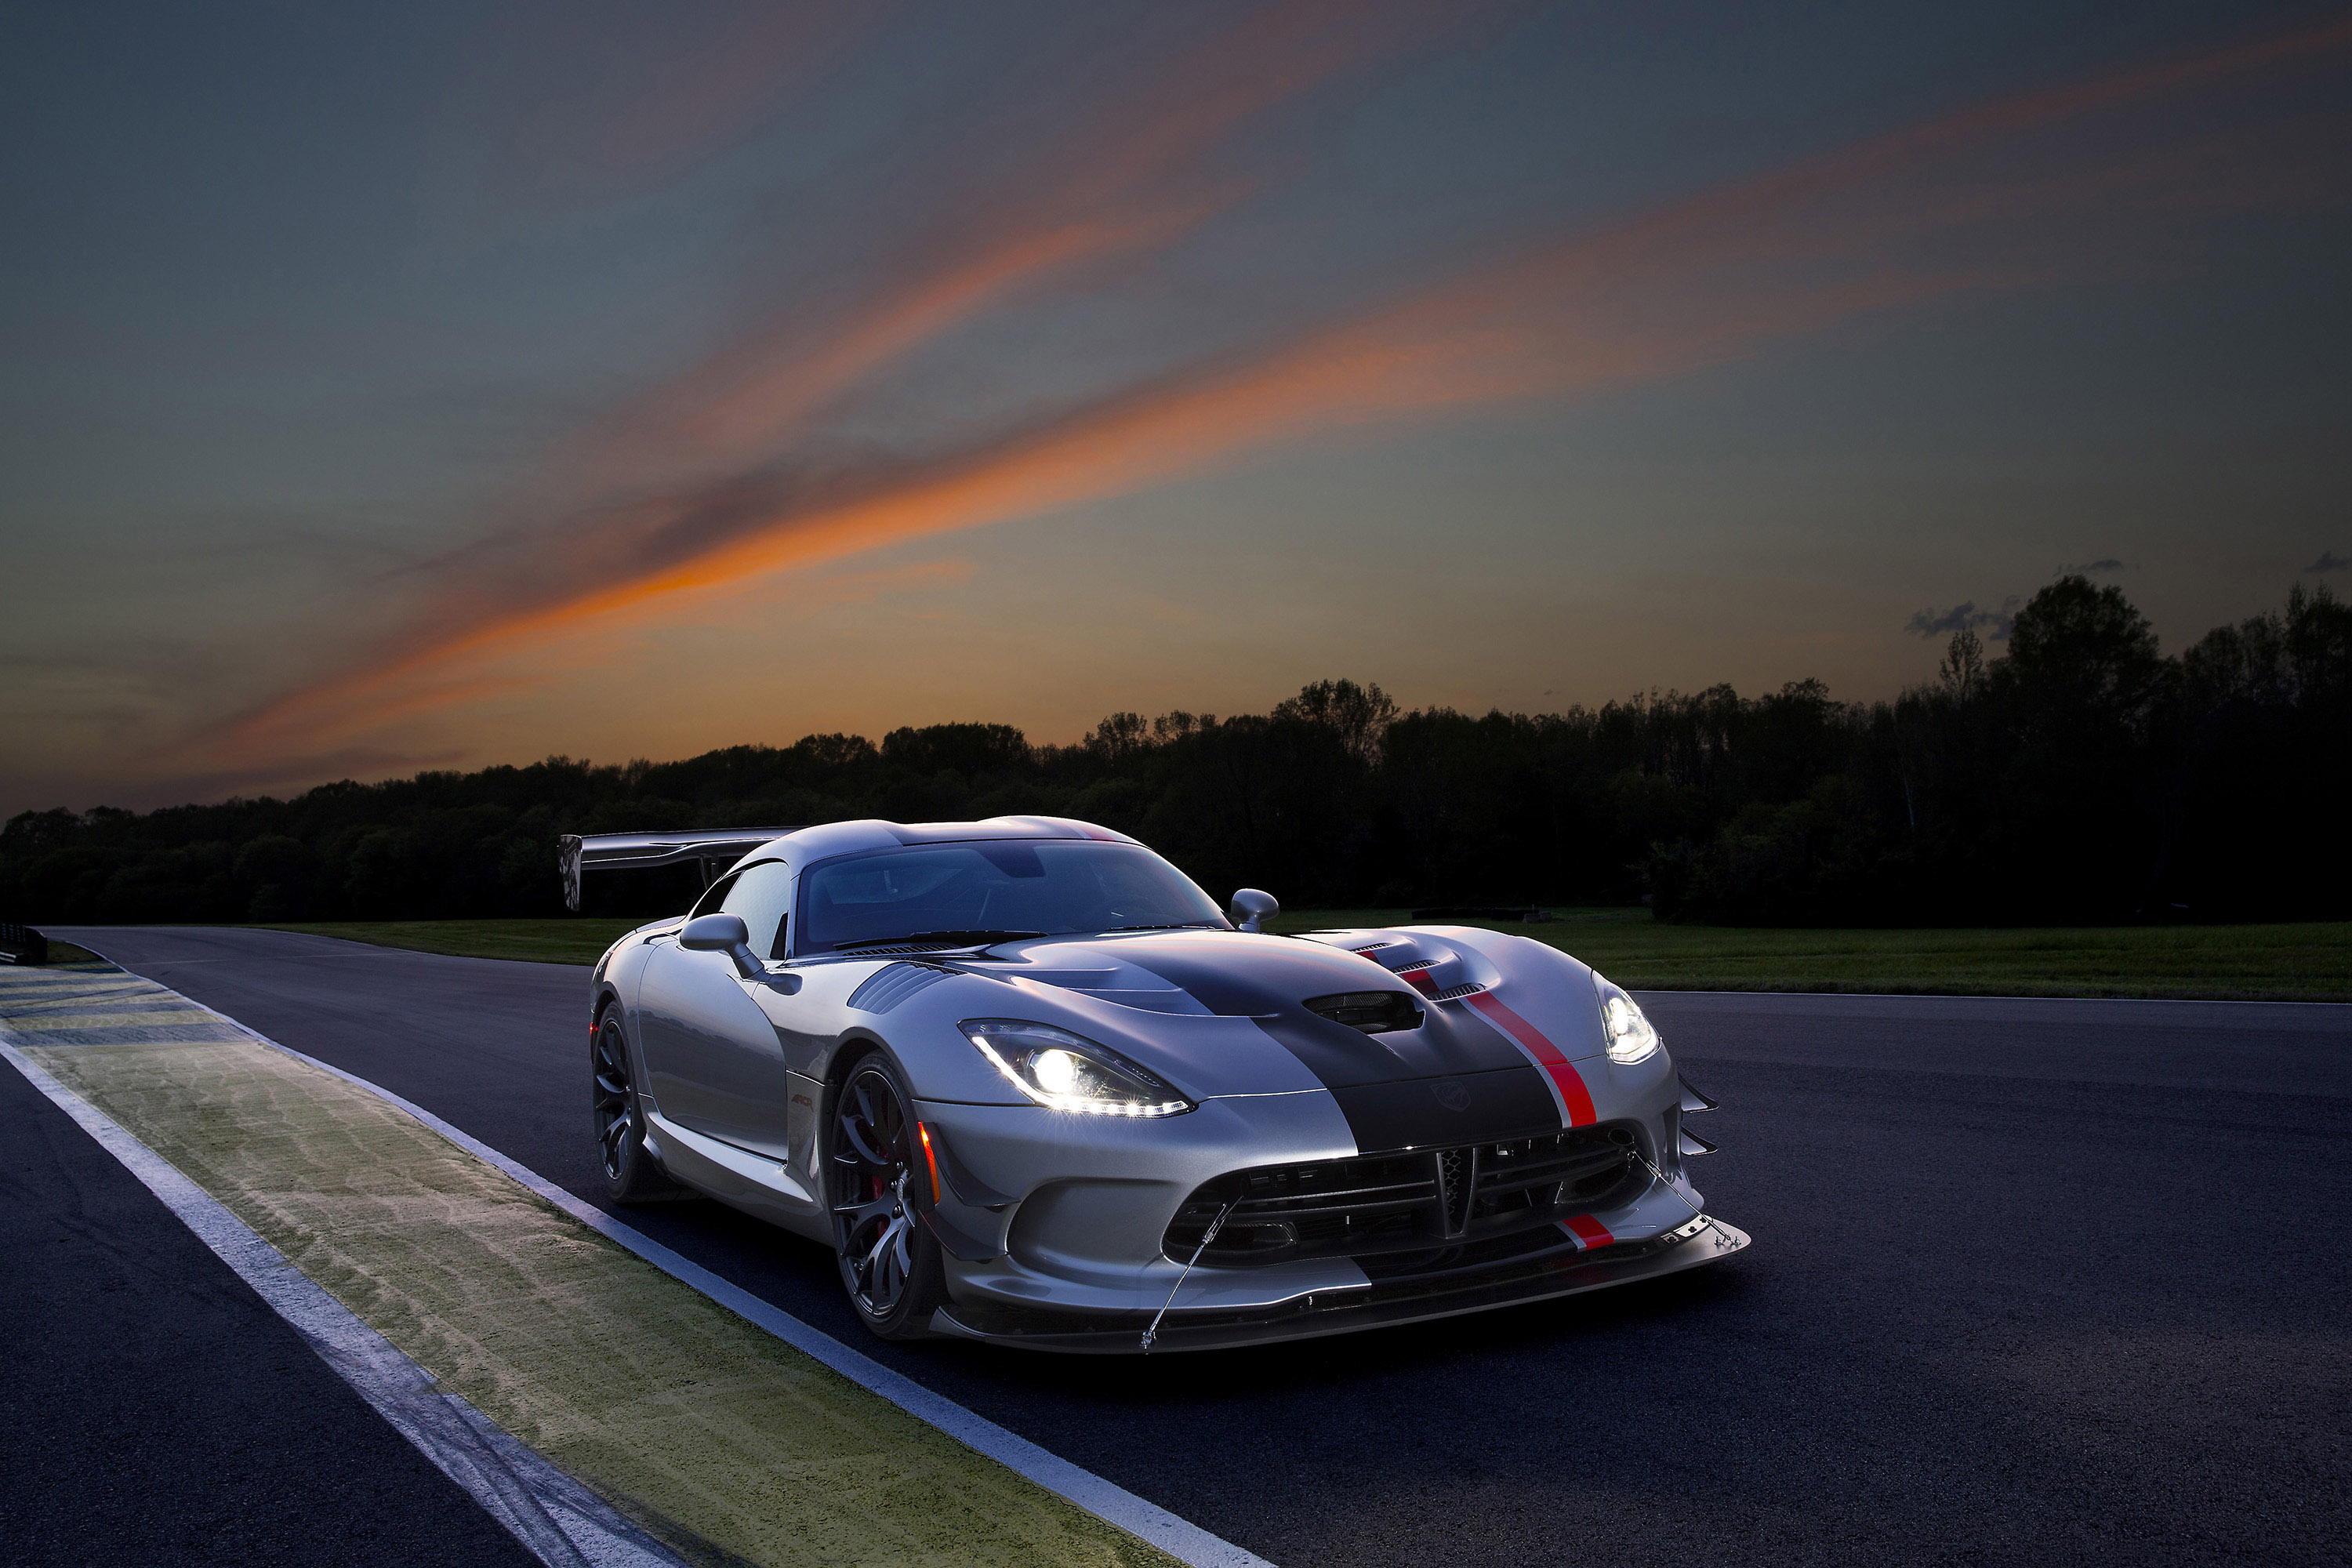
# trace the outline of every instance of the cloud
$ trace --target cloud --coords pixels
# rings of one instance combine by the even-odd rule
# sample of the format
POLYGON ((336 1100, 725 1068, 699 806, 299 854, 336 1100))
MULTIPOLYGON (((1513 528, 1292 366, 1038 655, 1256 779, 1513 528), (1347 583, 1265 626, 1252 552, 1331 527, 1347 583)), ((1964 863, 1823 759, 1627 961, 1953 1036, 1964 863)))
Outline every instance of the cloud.
MULTIPOLYGON (((824 4, 754 5, 736 15, 719 16, 708 40, 684 52, 647 51, 634 58, 607 55, 608 68, 630 69, 629 94, 579 126, 607 167, 628 171, 661 168, 728 144, 759 122, 779 100, 841 51, 885 9, 877 0, 824 0, 824 4)), ((674 26, 680 18, 669 16, 664 24, 674 26)))
POLYGON ((2060 574, 2093 574, 2115 573, 2126 570, 2126 563, 2117 559, 2106 558, 2095 562, 2063 564, 2058 568, 2060 574))
MULTIPOLYGON (((1052 410, 1004 414, 878 451, 810 427, 812 415, 886 363, 1088 258, 1163 243, 1225 196, 1200 159, 1238 123, 1370 58, 1360 39, 1334 41, 1324 7, 1277 7, 1253 51, 1221 34, 1118 103, 1142 111, 1110 118, 1025 201, 903 258, 888 283, 812 339, 797 319, 655 392, 594 438, 561 479, 581 498, 435 563, 415 577, 416 610, 405 630, 362 659, 245 715, 215 739, 244 744, 351 726, 392 688, 502 647, 564 638, 604 620, 675 614, 691 596, 885 544, 1006 521, 1210 472, 1276 447, 1531 398, 1565 399, 1686 373, 1864 314, 2128 269, 2185 224, 2234 210, 2332 199, 2347 128, 2269 111, 2281 73, 2352 45, 2352 22, 2133 68, 1920 122, 1515 250, 1372 305, 1279 328, 1052 410)), ((2008 624, 1972 605, 1913 617, 1914 632, 2008 624)))
POLYGON ((892 202, 927 216, 861 249, 846 294, 790 298, 771 320, 745 325, 725 348, 584 432, 552 460, 562 487, 609 500, 687 476, 727 478, 770 465, 853 387, 982 318, 1104 264, 1162 249, 1260 190, 1265 179, 1229 169, 1217 156, 1235 134, 1273 110, 1414 47, 1484 8, 1399 3, 1363 6, 1322 0, 1279 0, 1166 47, 1129 72, 1107 72, 1046 138, 1007 131, 1020 153, 950 150, 892 202))
POLYGON ((967 560, 947 560, 914 563, 876 572, 826 575, 807 583, 805 594, 796 595, 796 601, 804 607, 821 605, 866 605, 885 596, 959 587, 969 582, 978 570, 975 563, 967 560))
POLYGON ((1932 608, 1916 612, 1906 624, 1906 630, 1927 638, 1990 627, 1985 641, 2003 641, 2009 637, 2013 626, 2014 614, 2021 601, 2015 596, 2010 596, 1999 610, 1979 610, 1972 601, 1963 603, 1948 611, 1938 613, 1932 608))
POLYGON ((2352 562, 2337 556, 2330 551, 2324 552, 2315 562, 2302 570, 2302 574, 2324 574, 2352 569, 2352 562))
POLYGON ((744 139, 847 52, 891 7, 883 0, 826 0, 813 4, 722 3, 653 12, 604 0, 521 0, 479 12, 431 131, 441 180, 467 164, 509 196, 532 188, 610 194, 621 186, 678 173, 744 139))

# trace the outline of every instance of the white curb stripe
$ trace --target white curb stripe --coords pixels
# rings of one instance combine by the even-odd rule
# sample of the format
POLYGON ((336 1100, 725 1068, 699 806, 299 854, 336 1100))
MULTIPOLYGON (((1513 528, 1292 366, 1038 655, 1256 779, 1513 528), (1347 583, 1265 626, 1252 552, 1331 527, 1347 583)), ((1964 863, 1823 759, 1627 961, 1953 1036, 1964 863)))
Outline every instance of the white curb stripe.
POLYGON ((633 1229, 425 1109, 354 1074, 280 1044, 215 1010, 212 1011, 252 1039, 338 1078, 396 1107, 612 1241, 840 1374, 1032 1481, 1195 1568, 1276 1568, 1275 1564, 1027 1440, 861 1353, 786 1311, 633 1229))
POLYGON ((281 1253, 129 1131, 68 1089, 11 1044, 0 1039, 0 1056, 119 1161, 306 1341, 311 1349, 392 1426, 550 1568, 681 1568, 676 1558, 587 1489, 482 1415, 467 1400, 437 1390, 436 1379, 289 1263, 281 1253))

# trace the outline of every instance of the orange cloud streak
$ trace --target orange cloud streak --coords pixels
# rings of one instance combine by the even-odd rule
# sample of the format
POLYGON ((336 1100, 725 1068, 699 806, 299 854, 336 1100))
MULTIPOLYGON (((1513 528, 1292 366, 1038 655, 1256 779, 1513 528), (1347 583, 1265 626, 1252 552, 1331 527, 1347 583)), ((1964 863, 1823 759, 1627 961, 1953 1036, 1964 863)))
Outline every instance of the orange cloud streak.
POLYGON ((598 488, 690 469, 735 465, 769 458, 815 410, 865 377, 1024 291, 1085 265, 1165 245, 1254 189, 1247 180, 1198 178, 1196 162, 1252 119, 1462 23, 1485 3, 1439 6, 1411 0, 1373 8, 1342 0, 1286 0, 1250 10, 1230 25, 1153 63, 1139 79, 1120 80, 1041 161, 1032 186, 981 205, 981 215, 951 227, 885 272, 889 280, 870 298, 825 313, 821 331, 796 316, 717 357, 602 426, 565 454, 562 466, 598 488))
POLYGON ((2198 58, 2173 60, 1963 110, 1655 207, 1604 230, 1575 236, 1246 357, 1172 376, 965 456, 898 474, 859 493, 776 508, 755 527, 555 602, 477 623, 415 649, 294 693, 236 728, 246 742, 307 723, 332 731, 373 721, 355 705, 446 662, 667 609, 681 595, 727 589, 785 568, 1116 495, 1212 468, 1272 445, 1442 409, 1567 395, 1681 373, 1875 310, 2082 275, 2081 243, 2115 256, 2119 215, 2324 195, 2333 186, 2314 179, 2308 128, 2223 133, 2229 165, 2253 155, 2271 172, 2265 182, 2216 184, 2216 138, 2168 113, 2118 139, 2099 117, 2221 83, 2245 88, 2268 68, 2313 58, 2352 44, 2352 24, 2337 24, 2198 58))

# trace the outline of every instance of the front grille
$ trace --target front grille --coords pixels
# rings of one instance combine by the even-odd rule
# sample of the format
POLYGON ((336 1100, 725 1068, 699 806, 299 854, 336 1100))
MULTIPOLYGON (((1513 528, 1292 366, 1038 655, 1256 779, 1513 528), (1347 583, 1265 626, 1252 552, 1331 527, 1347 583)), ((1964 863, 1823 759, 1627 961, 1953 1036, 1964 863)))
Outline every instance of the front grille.
POLYGON ((1466 1227, 1474 1194, 1472 1152, 1466 1148, 1441 1151, 1437 1155, 1442 1212, 1447 1235, 1460 1235, 1466 1227))
POLYGON ((1235 1172, 1204 1184, 1188 1197, 1163 1235, 1163 1251, 1173 1260, 1221 1267, 1247 1267, 1307 1258, 1379 1257, 1444 1249, 1549 1226, 1560 1218, 1614 1206, 1631 1197, 1647 1175, 1605 1127, 1590 1127, 1530 1139, 1235 1172), (1226 1215, 1205 1247, 1202 1240, 1221 1213, 1226 1215))

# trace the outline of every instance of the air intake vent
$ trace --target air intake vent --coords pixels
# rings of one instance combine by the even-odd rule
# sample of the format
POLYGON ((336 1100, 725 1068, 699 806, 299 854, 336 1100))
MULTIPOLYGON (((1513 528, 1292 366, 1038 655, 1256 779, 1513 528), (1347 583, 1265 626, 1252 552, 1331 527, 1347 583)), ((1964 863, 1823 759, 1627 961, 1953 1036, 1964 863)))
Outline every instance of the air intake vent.
POLYGON ((1468 1149, 1450 1149, 1439 1152, 1437 1159, 1444 1232, 1448 1237, 1459 1237, 1467 1228, 1473 1198, 1473 1173, 1475 1169, 1475 1151, 1468 1149))
POLYGON ((1308 1000, 1304 1005, 1310 1012, 1370 1035, 1421 1027, 1423 1016, 1418 1006, 1405 994, 1393 992, 1358 992, 1334 994, 1308 1000))
POLYGON ((1486 989, 1482 984, 1471 983, 1458 985, 1433 993, 1430 999, 1435 1001, 1446 1001, 1457 999, 1479 993, 1486 989))
POLYGON ((949 975, 950 971, 921 964, 899 963, 884 967, 861 984, 847 1000, 850 1007, 883 1015, 910 997, 949 975))
POLYGON ((1628 1126, 1618 1122, 1503 1142, 1232 1172, 1201 1185, 1188 1197, 1163 1234, 1164 1255, 1181 1262, 1199 1252, 1202 1266, 1251 1267, 1318 1258, 1392 1258, 1540 1229, 1556 1241, 1555 1222, 1565 1216, 1605 1210, 1627 1202, 1648 1184, 1650 1173, 1609 1135, 1628 1126), (1202 1247, 1208 1226, 1224 1215, 1216 1236, 1202 1247))

